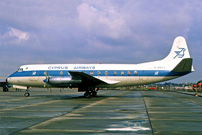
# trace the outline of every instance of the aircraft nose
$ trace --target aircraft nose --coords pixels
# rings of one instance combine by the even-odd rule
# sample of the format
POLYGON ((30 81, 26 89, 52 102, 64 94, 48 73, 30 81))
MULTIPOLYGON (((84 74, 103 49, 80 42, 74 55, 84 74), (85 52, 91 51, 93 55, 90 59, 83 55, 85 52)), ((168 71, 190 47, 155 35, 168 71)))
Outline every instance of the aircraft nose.
POLYGON ((9 77, 7 78, 6 79, 6 83, 11 83, 11 78, 9 77))

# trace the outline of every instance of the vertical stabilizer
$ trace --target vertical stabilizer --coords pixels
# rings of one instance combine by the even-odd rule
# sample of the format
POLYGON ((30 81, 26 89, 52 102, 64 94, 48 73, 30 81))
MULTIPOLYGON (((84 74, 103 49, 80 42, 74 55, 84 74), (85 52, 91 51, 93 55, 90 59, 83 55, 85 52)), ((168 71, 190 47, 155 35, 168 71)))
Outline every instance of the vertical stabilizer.
POLYGON ((173 45, 169 54, 165 59, 162 60, 165 62, 167 62, 165 63, 170 65, 168 66, 174 67, 184 59, 186 58, 190 58, 189 50, 188 49, 185 39, 183 37, 179 36, 180 37, 175 38, 175 41, 174 39, 173 45))

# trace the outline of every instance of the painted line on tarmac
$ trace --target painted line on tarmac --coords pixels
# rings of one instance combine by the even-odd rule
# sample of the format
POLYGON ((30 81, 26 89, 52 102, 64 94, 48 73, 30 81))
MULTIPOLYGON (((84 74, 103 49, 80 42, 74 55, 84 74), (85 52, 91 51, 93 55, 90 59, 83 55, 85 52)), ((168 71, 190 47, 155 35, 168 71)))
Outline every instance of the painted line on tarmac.
POLYGON ((23 130, 19 132, 22 133, 31 133, 29 134, 33 133, 36 134, 36 133, 40 134, 45 133, 54 133, 58 134, 63 133, 104 133, 107 131, 103 130, 76 130, 62 129, 32 129, 30 130, 23 130))
POLYGON ((46 102, 34 103, 36 104, 23 105, 16 107, 11 108, 1 109, 1 111, 9 111, 17 109, 19 109, 27 107, 31 107, 45 104, 49 104, 57 102, 59 102, 59 100, 57 100, 51 101, 53 100, 46 102))
MULTIPOLYGON (((83 110, 94 106, 105 102, 108 100, 116 99, 116 97, 109 97, 104 99, 103 99, 94 103, 92 103, 88 105, 81 108, 76 109, 69 113, 64 114, 60 116, 55 117, 43 122, 37 124, 29 127, 26 129, 25 129, 21 131, 28 130, 35 130, 39 131, 44 129, 41 129, 41 127, 46 125, 52 122, 66 118, 75 115, 75 113, 79 112, 83 110)), ((124 94, 128 92, 126 91, 122 91, 122 92, 117 94, 116 96, 119 96, 124 94)), ((83 132, 85 132, 85 130, 80 130, 83 132)), ((89 132, 92 130, 87 130, 87 132, 89 132)), ((61 128, 60 131, 62 131, 61 128)), ((74 131, 73 129, 72 131, 74 131)), ((76 131, 78 131, 77 129, 76 131)), ((93 129, 92 131, 94 131, 93 129)), ((69 130, 68 131, 69 133, 69 130)))

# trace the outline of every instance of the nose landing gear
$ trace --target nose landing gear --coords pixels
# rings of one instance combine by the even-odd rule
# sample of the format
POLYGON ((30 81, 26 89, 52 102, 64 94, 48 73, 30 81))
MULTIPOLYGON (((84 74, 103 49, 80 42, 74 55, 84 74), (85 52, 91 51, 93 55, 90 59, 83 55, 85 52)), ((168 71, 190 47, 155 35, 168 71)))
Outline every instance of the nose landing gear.
POLYGON ((24 95, 24 97, 29 97, 30 95, 30 93, 29 92, 25 92, 24 95))
POLYGON ((24 97, 29 97, 30 96, 29 89, 27 89, 24 94, 24 97))

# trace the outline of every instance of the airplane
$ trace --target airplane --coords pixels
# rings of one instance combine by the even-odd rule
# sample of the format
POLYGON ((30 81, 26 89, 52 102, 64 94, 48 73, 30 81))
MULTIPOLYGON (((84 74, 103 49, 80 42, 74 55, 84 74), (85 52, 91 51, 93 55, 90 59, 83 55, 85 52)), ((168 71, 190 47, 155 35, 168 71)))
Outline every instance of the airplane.
POLYGON ((185 75, 194 71, 192 63, 192 59, 190 56, 186 41, 183 37, 180 36, 175 38, 170 53, 164 59, 145 63, 135 64, 41 64, 27 65, 23 65, 14 73, 7 77, 6 82, 16 88, 26 89, 26 92, 24 94, 25 98, 30 96, 29 89, 30 87, 55 88, 78 88, 78 92, 84 92, 84 97, 96 97, 99 88, 116 87, 138 86, 139 85, 155 83, 170 80, 185 75))

